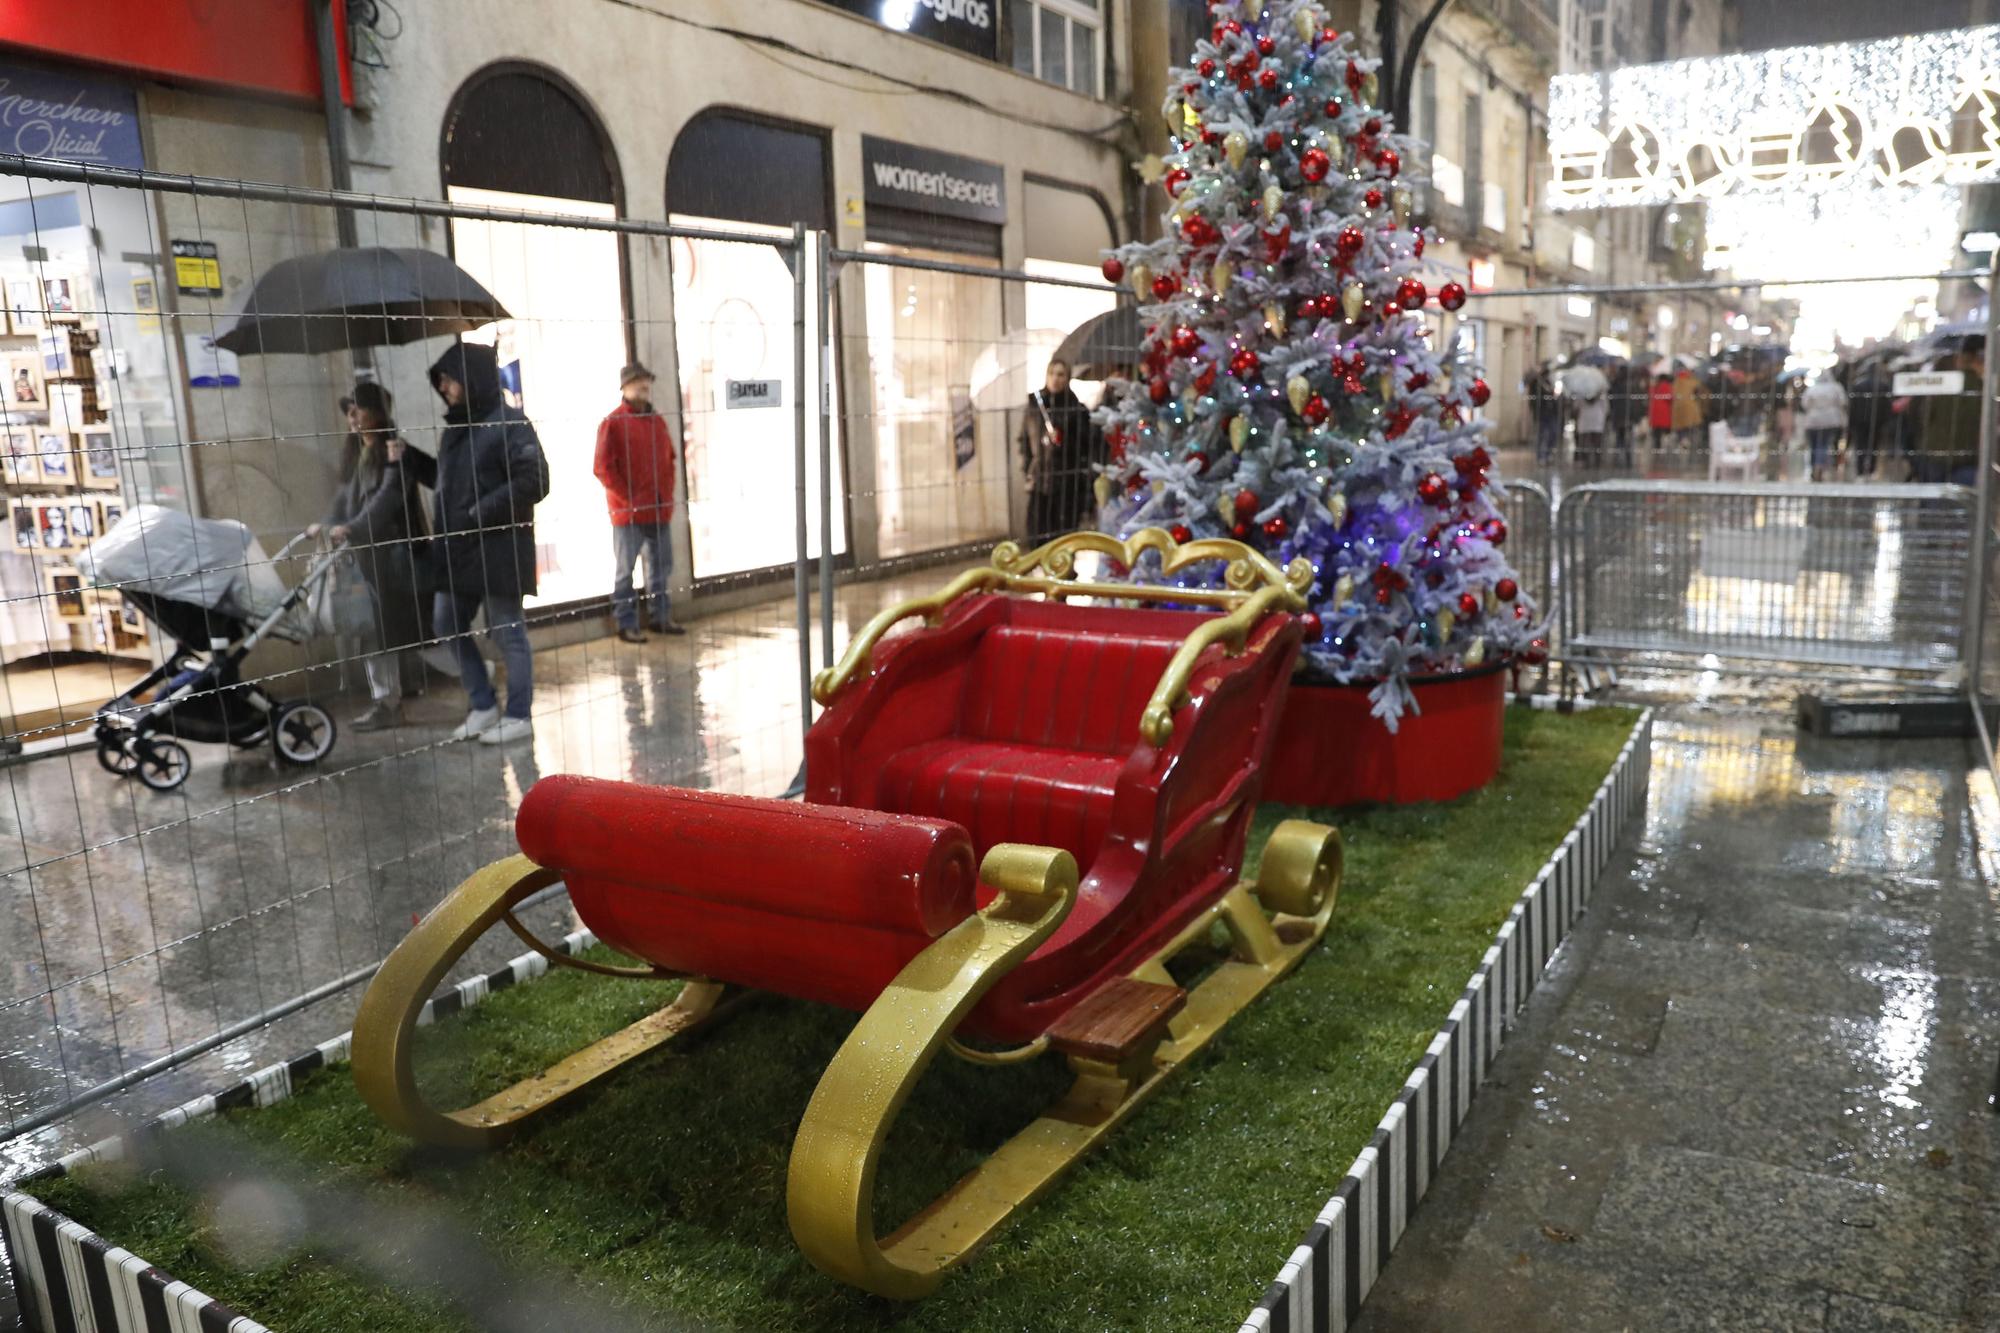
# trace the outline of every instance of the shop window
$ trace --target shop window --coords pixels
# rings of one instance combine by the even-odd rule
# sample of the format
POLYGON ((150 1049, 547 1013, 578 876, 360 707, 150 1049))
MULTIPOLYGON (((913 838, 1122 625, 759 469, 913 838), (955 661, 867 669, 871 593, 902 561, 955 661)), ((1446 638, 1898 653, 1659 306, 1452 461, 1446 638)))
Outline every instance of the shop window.
MULTIPOLYGON (((674 298, 674 329, 688 490, 687 514, 693 577, 702 580, 744 575, 792 563, 796 553, 791 512, 796 486, 794 324, 794 279, 781 251, 769 245, 676 237, 670 245, 674 298), (747 385, 771 386, 775 392, 746 395, 747 385)), ((825 137, 818 132, 719 111, 700 117, 683 130, 671 154, 666 185, 670 220, 679 225, 789 241, 794 219, 818 230, 830 222, 825 137), (746 160, 760 164, 754 173, 739 169, 746 160)), ((809 552, 820 550, 820 334, 816 296, 821 278, 815 257, 806 274, 806 470, 809 552)), ((848 551, 847 483, 838 433, 831 443, 833 509, 832 550, 838 555, 848 551)), ((827 388, 835 431, 841 419, 838 374, 827 388)))
MULTIPOLYGON (((973 394, 981 360, 1005 352, 1001 282, 989 278, 873 264, 865 266, 866 340, 872 399, 878 549, 883 559, 998 539, 1008 534, 1010 522, 1011 415, 1003 401, 982 407, 973 394)), ((886 255, 965 262, 964 255, 870 242, 868 250, 886 255)))
POLYGON ((1010 0, 1008 9, 1014 68, 1092 98, 1100 95, 1102 60, 1103 0, 1010 0))
POLYGON ((9 509, 0 545, 0 659, 10 666, 5 678, 7 709, 20 727, 32 727, 58 705, 76 706, 115 694, 145 673, 152 647, 144 623, 113 594, 85 588, 75 558, 136 502, 190 507, 183 431, 178 427, 174 332, 161 309, 162 283, 172 280, 152 258, 165 249, 144 192, 96 185, 83 189, 0 174, 0 384, 0 488, 9 509))
MULTIPOLYGON (((593 472, 597 424, 618 398, 617 372, 627 358, 624 259, 616 233, 570 227, 453 219, 450 238, 455 259, 515 316, 464 336, 496 347, 510 394, 536 426, 555 482, 536 513, 540 591, 529 605, 546 606, 604 597, 612 586, 613 562, 608 512, 593 472)), ((539 71, 508 67, 474 76, 454 101, 444 128, 444 176, 449 201, 595 219, 617 217, 621 192, 604 134, 576 95, 539 71)))

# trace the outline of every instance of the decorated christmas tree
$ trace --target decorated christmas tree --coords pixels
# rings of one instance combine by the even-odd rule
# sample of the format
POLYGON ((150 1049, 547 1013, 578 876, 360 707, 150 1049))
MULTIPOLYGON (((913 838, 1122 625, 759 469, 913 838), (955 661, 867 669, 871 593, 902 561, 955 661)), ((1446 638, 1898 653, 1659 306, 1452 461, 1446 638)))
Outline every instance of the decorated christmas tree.
MULTIPOLYGON (((1170 205, 1163 239, 1124 246, 1103 265, 1108 281, 1129 283, 1139 296, 1145 337, 1138 381, 1117 384, 1098 415, 1115 458, 1100 488, 1104 526, 1123 535, 1144 526, 1164 526, 1179 540, 1233 535, 1283 563, 1303 554, 1316 570, 1303 669, 1311 680, 1372 684, 1373 711, 1391 727, 1414 703, 1411 680, 1544 653, 1535 615, 1503 553, 1507 533, 1478 409, 1490 394, 1472 367, 1435 350, 1422 267, 1425 234, 1409 224, 1411 200, 1402 164, 1412 145, 1374 104, 1376 61, 1362 58, 1314 0, 1211 0, 1212 31, 1172 80, 1165 113, 1177 130, 1168 156, 1155 162, 1170 205)), ((1447 312, 1464 304, 1463 286, 1445 281, 1434 299, 1447 312)))

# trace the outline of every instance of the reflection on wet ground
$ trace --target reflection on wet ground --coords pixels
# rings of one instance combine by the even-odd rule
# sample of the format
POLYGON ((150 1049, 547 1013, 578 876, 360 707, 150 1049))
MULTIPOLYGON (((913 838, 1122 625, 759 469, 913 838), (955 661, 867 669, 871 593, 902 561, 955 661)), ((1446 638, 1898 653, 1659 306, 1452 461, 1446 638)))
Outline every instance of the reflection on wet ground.
MULTIPOLYGON (((632 646, 607 638, 538 653, 534 740, 501 748, 443 740, 464 714, 463 693, 448 684, 410 705, 411 726, 378 734, 346 733, 321 771, 275 770, 262 750, 232 762, 222 746, 196 746, 195 773, 179 793, 159 794, 101 771, 90 752, 50 756, 0 770, 0 1132, 73 1095, 380 959, 421 912, 478 865, 513 852, 512 812, 542 773, 575 773, 775 796, 787 786, 802 759, 796 629, 790 596, 691 623, 689 635, 632 646)), ((0 1143, 0 1179, 293 1054, 345 1028, 360 994, 354 989, 216 1050, 65 1126, 0 1143)), ((920 574, 841 589, 834 642, 887 602, 936 586, 943 574, 920 574)), ((497 931, 459 972, 485 971, 521 948, 497 931)), ((537 929, 558 934, 575 926, 564 903, 540 908, 537 929)), ((339 718, 361 710, 354 700, 326 701, 339 718)))
POLYGON ((1592 905, 1499 1060, 1439 1180, 1364 1309, 1363 1330, 1560 1329, 1958 1330, 2000 1327, 1996 1117, 1986 1107, 2000 1034, 1995 903, 1981 861, 2000 841, 2000 805, 1968 742, 1826 740, 1801 735, 1776 711, 1669 708, 1658 724, 1645 836, 1613 859, 1592 905))

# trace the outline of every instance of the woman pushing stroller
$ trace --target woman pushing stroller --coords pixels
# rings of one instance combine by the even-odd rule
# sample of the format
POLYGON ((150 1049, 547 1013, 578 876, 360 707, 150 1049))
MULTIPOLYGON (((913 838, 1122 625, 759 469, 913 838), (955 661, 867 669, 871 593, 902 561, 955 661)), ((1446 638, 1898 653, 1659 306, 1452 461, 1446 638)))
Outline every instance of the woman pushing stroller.
POLYGON ((403 722, 401 664, 404 649, 421 644, 430 637, 427 520, 415 470, 405 466, 392 411, 393 397, 381 384, 362 380, 339 403, 350 427, 342 451, 339 485, 325 520, 307 529, 310 538, 324 534, 333 545, 346 545, 353 557, 353 567, 372 596, 375 648, 364 660, 372 705, 350 723, 359 732, 398 726, 403 722))

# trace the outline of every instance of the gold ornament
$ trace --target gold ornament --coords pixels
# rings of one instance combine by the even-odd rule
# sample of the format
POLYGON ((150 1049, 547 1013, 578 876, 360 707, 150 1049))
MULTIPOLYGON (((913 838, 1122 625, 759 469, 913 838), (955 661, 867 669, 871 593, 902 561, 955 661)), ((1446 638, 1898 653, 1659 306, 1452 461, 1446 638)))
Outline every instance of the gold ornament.
POLYGON ((1341 298, 1343 310, 1348 320, 1353 321, 1359 318, 1365 304, 1366 297, 1364 287, 1358 282, 1349 282, 1343 287, 1341 298))
POLYGON ((1151 483, 1151 487, 1152 493, 1156 496, 1163 494, 1166 489, 1166 484, 1165 480, 1156 478, 1151 483))
POLYGON ((1452 610, 1448 608, 1439 611, 1435 619, 1439 632, 1440 643, 1448 642, 1455 622, 1455 616, 1452 610))
POLYGON ((1198 130, 1201 123, 1198 112, 1191 102, 1183 103, 1183 129, 1198 130))
POLYGON ((1335 607, 1344 605, 1352 598, 1355 586, 1354 578, 1346 573, 1339 577, 1334 588, 1333 600, 1335 607))
POLYGON ((1452 382, 1449 372, 1440 372, 1435 381, 1435 391, 1438 397, 1442 398, 1450 394, 1452 382))
POLYGON ((1231 170, 1239 170, 1242 166, 1247 154, 1249 143, 1247 136, 1241 131, 1232 130, 1225 135, 1223 141, 1223 148, 1225 159, 1231 170))
POLYGON ((1109 503, 1113 489, 1112 479, 1107 475, 1100 474, 1095 480, 1093 487, 1097 502, 1100 507, 1109 503))
POLYGON ((1326 507, 1333 526, 1336 530, 1344 527, 1349 508, 1348 501, 1343 491, 1336 490, 1327 500, 1326 507))
POLYGON ((1237 453, 1241 453, 1246 445, 1250 430, 1250 424, 1245 416, 1237 415, 1231 419, 1228 430, 1229 439, 1232 450, 1237 453))
POLYGON ((1376 74, 1370 72, 1363 80, 1361 92, 1362 101, 1369 106, 1374 106, 1378 103, 1379 91, 1379 80, 1376 74))
POLYGON ((1285 318, 1282 308, 1275 303, 1267 303, 1263 308, 1263 314, 1266 325, 1275 336, 1283 337, 1285 331, 1285 318))
POLYGON ((1135 264, 1129 272, 1128 276, 1130 285, 1142 302, 1151 298, 1152 271, 1146 264, 1135 264))
POLYGON ((1286 390, 1288 402, 1295 413, 1301 412, 1311 392, 1310 382, 1304 377, 1297 374, 1287 379, 1286 390))
POLYGON ((1284 201, 1284 192, 1277 183, 1268 184, 1262 196, 1263 211, 1267 220, 1274 220, 1282 209, 1284 201))
POLYGON ((1300 42, 1311 43, 1316 28, 1314 11, 1303 7, 1295 12, 1295 26, 1300 42))
POLYGON ((1392 193, 1391 197, 1393 213, 1396 221, 1399 225, 1407 225, 1412 209, 1412 195, 1407 189, 1397 188, 1392 193))
POLYGON ((1232 496, 1225 494, 1217 500, 1217 513, 1225 527, 1233 527, 1236 520, 1235 515, 1235 504, 1232 496))
POLYGON ((1485 656, 1485 641, 1483 637, 1476 637, 1463 655, 1464 664, 1469 668, 1476 668, 1482 664, 1485 656))
POLYGON ((1215 261, 1210 274, 1210 286, 1215 296, 1220 297, 1226 295, 1233 277, 1233 267, 1229 260, 1220 258, 1215 261))
POLYGON ((1163 179, 1165 172, 1165 164, 1160 156, 1150 154, 1142 158, 1138 166, 1138 172, 1143 182, 1150 185, 1158 182, 1163 179))
POLYGON ((1498 614, 1501 604, 1496 593, 1489 589, 1485 598, 1485 610, 1488 615, 1498 614))
POLYGON ((1378 377, 1378 392, 1385 403, 1391 400, 1394 390, 1393 376, 1388 373, 1384 373, 1378 377))
POLYGON ((1334 136, 1331 141, 1322 144, 1323 149, 1328 153, 1333 165, 1338 168, 1345 168, 1347 162, 1348 148, 1345 140, 1338 136, 1334 136))

